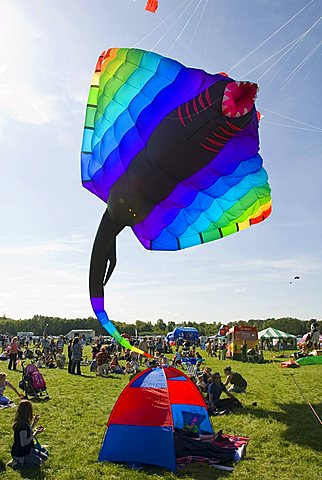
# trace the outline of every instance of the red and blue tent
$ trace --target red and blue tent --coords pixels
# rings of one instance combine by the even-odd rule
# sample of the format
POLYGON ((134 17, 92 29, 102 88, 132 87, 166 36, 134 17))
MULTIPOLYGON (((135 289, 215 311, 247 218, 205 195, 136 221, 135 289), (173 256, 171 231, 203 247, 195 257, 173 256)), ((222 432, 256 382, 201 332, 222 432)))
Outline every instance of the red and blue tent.
POLYGON ((115 405, 108 421, 106 430, 99 456, 99 461, 118 462, 128 464, 143 464, 159 466, 176 472, 176 457, 174 443, 174 429, 184 429, 196 425, 201 433, 213 434, 212 428, 204 399, 195 384, 183 372, 171 367, 148 368, 133 378, 122 392, 115 405))

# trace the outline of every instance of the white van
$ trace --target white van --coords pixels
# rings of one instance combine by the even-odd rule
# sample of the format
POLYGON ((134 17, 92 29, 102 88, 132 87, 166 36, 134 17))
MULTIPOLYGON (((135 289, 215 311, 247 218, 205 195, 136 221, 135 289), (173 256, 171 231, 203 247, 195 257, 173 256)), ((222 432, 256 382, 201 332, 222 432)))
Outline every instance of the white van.
POLYGON ((95 339, 95 331, 92 329, 88 329, 84 330, 80 329, 74 329, 76 330, 72 330, 65 336, 69 339, 72 339, 76 337, 83 338, 81 337, 85 337, 86 342, 90 343, 91 342, 95 339))

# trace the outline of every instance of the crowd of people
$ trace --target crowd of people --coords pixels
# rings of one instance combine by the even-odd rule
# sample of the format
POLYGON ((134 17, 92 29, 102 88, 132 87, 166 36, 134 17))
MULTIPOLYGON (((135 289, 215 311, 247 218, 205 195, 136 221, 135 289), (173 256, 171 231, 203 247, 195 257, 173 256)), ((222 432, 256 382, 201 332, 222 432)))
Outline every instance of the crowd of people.
MULTIPOLYGON (((1 339, 1 356, 7 360, 8 370, 14 371, 28 361, 39 368, 62 369, 72 375, 81 375, 81 369, 83 365, 88 365, 91 372, 95 372, 98 377, 107 377, 112 374, 128 375, 130 379, 137 374, 140 370, 149 366, 160 366, 165 367, 170 366, 187 368, 187 364, 194 364, 194 375, 190 376, 204 397, 210 414, 221 414, 243 406, 233 394, 245 391, 247 383, 238 372, 233 372, 229 366, 224 369, 225 378, 222 382, 220 372, 212 373, 211 367, 205 365, 205 360, 199 350, 203 345, 196 345, 188 340, 179 342, 174 351, 168 343, 160 339, 153 339, 145 338, 137 341, 137 347, 150 355, 151 359, 128 349, 124 349, 114 341, 108 341, 103 337, 99 337, 91 345, 91 359, 84 358, 83 350, 86 343, 86 339, 78 336, 69 340, 62 336, 55 338, 48 338, 46 334, 41 338, 20 340, 15 336, 1 339), (223 393, 227 398, 220 398, 223 393)), ((14 392, 20 400, 13 426, 14 438, 9 465, 15 468, 39 465, 48 459, 48 452, 35 440, 36 436, 43 431, 43 427, 34 428, 40 417, 32 414, 32 403, 25 398, 7 379, 6 373, 0 373, 0 405, 14 404, 5 394, 5 390, 14 392)), ((225 347, 220 354, 220 359, 225 359, 225 347)), ((178 442, 182 445, 182 439, 178 442)))

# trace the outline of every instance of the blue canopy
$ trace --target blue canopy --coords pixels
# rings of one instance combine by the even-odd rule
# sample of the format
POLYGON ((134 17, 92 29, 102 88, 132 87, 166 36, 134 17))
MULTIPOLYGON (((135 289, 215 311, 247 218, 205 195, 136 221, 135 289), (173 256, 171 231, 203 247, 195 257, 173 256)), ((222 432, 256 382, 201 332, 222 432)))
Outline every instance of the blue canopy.
POLYGON ((178 327, 174 329, 174 331, 168 333, 166 337, 167 341, 174 341, 180 338, 192 340, 196 340, 199 336, 199 333, 197 329, 192 327, 178 327))

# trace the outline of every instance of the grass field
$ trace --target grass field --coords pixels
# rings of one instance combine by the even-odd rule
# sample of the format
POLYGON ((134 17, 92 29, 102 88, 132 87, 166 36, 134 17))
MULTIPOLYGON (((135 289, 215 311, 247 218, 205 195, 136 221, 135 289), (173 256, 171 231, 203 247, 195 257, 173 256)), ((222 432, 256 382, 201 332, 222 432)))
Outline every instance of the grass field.
MULTIPOLYGON (((248 380, 248 393, 237 395, 246 407, 238 413, 212 418, 215 431, 221 429, 226 433, 250 437, 246 458, 235 466, 234 472, 230 473, 220 471, 208 466, 189 465, 177 474, 157 469, 135 471, 123 466, 97 462, 98 454, 108 416, 117 398, 128 381, 128 376, 113 375, 108 378, 99 378, 89 371, 89 367, 82 367, 82 377, 69 375, 66 370, 41 370, 45 378, 50 396, 49 402, 34 403, 34 411, 42 416, 39 423, 47 429, 38 439, 49 446, 50 458, 40 471, 14 471, 4 465, 9 461, 13 435, 11 427, 16 409, 4 409, 0 411, 0 479, 29 479, 86 480, 102 478, 112 479, 155 480, 162 478, 166 480, 178 478, 202 480, 224 479, 289 480, 322 480, 321 434, 322 429, 296 385, 322 418, 321 366, 307 366, 296 369, 280 369, 280 359, 259 365, 237 362, 232 363, 233 369, 238 371, 248 380), (257 406, 252 406, 252 402, 257 402, 257 406)), ((223 373, 223 367, 228 363, 212 358, 206 360, 206 364, 223 373)), ((16 386, 21 378, 21 372, 8 372, 8 380, 16 386)), ((0 370, 8 371, 6 364, 1 361, 0 370)), ((135 444, 136 438, 127 438, 128 442, 135 444)), ((11 399, 16 400, 13 392, 7 392, 11 399)))

